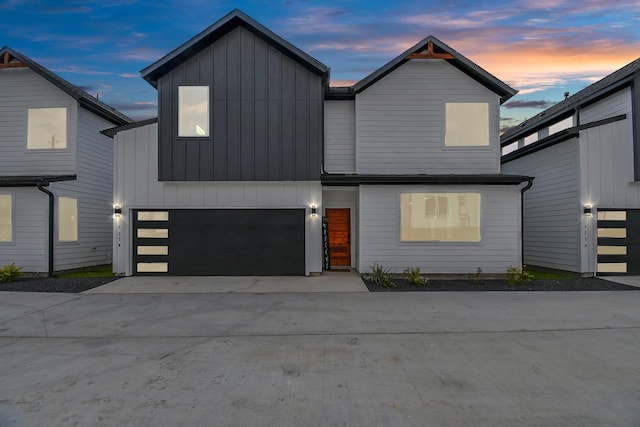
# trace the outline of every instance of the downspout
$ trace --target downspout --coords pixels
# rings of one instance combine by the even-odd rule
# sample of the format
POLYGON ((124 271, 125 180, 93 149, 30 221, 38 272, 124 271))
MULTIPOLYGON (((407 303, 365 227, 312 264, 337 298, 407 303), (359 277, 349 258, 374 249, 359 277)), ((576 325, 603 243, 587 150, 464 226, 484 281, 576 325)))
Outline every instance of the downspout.
POLYGON ((48 224, 49 225, 48 232, 48 274, 50 277, 54 275, 54 194, 43 187, 43 185, 49 185, 42 180, 37 183, 37 188, 42 192, 48 195, 49 200, 48 219, 49 217, 48 224))
POLYGON ((534 177, 529 177, 528 180, 527 185, 521 189, 521 265, 522 268, 524 265, 524 193, 532 187, 533 183, 534 177))

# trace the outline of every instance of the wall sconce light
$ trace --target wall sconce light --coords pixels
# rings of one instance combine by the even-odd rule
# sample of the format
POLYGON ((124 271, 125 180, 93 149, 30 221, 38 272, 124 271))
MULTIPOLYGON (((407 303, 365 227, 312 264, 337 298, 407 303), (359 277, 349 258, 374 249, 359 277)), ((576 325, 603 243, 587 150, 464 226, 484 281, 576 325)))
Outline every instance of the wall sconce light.
POLYGON ((122 214, 122 208, 120 206, 116 205, 114 207, 114 215, 119 216, 122 214))
POLYGON ((584 214, 588 216, 591 216, 592 214, 592 205, 590 204, 585 204, 584 207, 584 214))
POLYGON ((317 207, 316 205, 312 205, 310 206, 311 210, 311 215, 312 217, 316 217, 317 215, 317 207))

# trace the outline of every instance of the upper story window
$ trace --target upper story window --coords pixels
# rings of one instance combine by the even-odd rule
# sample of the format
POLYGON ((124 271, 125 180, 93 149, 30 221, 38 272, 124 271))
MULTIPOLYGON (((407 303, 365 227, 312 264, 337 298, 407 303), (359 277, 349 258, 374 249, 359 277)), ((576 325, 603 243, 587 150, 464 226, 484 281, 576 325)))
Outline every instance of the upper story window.
POLYGON ((209 114, 209 86, 179 86, 178 91, 178 137, 209 137, 209 125, 210 121, 209 114))
POLYGON ((480 217, 481 197, 480 193, 402 193, 400 197, 401 213, 400 240, 406 242, 427 242, 431 241, 448 242, 479 242, 481 238, 480 231, 480 217))
POLYGON ((0 195, 0 242, 12 242, 12 224, 13 220, 12 215, 12 195, 0 195))
POLYGON ((67 149, 67 108, 61 107, 55 108, 28 108, 27 142, 27 149, 31 150, 52 149, 67 149))
POLYGON ((445 105, 445 146, 450 147, 474 147, 489 146, 489 108, 488 103, 453 103, 447 102, 445 105))
POLYGON ((60 197, 58 200, 58 240, 61 242, 70 242, 78 240, 78 200, 74 198, 64 197, 60 197))

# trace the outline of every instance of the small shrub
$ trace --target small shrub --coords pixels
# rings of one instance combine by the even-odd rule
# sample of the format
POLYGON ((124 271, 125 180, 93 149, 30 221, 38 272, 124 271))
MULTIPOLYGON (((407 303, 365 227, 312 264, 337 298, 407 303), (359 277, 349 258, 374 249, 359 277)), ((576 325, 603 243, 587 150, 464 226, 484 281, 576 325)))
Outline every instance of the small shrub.
POLYGON ((11 282, 23 274, 22 267, 16 266, 14 262, 10 264, 0 268, 0 282, 11 282))
POLYGON ((388 289, 398 287, 393 281, 389 268, 385 268, 378 264, 374 263, 371 268, 371 272, 366 278, 376 284, 380 286, 384 287, 388 289))
POLYGON ((475 273, 470 273, 467 277, 468 281, 474 284, 479 283, 482 278, 483 271, 482 271, 481 267, 477 267, 475 273))
POLYGON ((529 281, 533 278, 533 275, 522 269, 518 267, 512 266, 507 267, 506 275, 507 283, 510 285, 521 285, 529 281))
POLYGON ((407 267, 403 273, 406 279, 412 284, 418 286, 425 286, 428 284, 428 280, 422 276, 419 268, 411 268, 407 267))

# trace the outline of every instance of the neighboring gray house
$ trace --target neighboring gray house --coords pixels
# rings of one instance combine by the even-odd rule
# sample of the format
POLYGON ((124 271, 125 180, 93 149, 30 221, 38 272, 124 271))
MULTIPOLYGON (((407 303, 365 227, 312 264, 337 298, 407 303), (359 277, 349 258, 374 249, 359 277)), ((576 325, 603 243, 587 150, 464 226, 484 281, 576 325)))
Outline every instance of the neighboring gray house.
POLYGON ((640 111, 640 58, 505 133, 501 138, 503 171, 535 176, 535 186, 524 196, 524 263, 533 265, 566 270, 588 274, 640 274, 640 111))
POLYGON ((114 228, 114 272, 123 274, 216 275, 306 275, 324 270, 324 247, 328 247, 330 267, 368 270, 375 261, 398 272, 411 265, 429 273, 470 273, 480 267, 486 272, 504 272, 509 265, 520 265, 521 242, 520 213, 521 190, 528 177, 500 174, 499 104, 515 94, 514 90, 431 36, 352 87, 328 88, 329 69, 243 13, 236 10, 141 72, 144 78, 158 90, 159 118, 104 131, 115 139, 115 202, 119 209, 114 228), (323 234, 323 218, 329 223, 323 234))
POLYGON ((63 270, 110 263, 112 251, 112 190, 113 150, 112 141, 100 133, 102 129, 130 123, 128 118, 21 54, 4 46, 0 52, 0 266, 15 263, 27 272, 50 273, 63 270))

